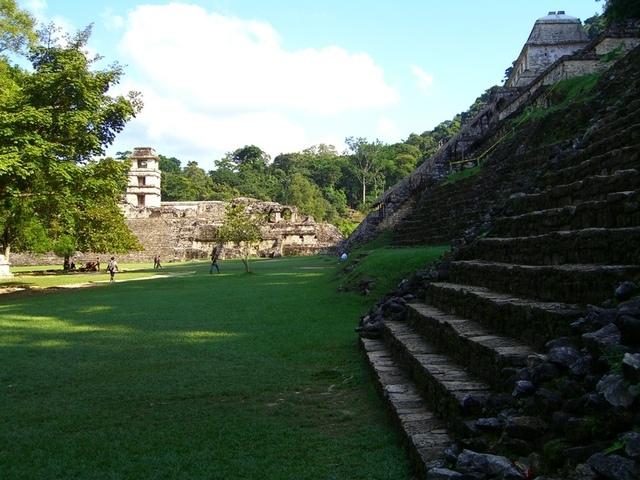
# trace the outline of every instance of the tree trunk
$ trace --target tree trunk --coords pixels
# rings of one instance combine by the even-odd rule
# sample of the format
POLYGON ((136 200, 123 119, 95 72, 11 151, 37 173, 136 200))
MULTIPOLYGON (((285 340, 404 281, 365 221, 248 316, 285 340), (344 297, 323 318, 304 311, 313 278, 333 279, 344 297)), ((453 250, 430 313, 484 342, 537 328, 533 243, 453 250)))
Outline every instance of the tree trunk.
POLYGON ((8 262, 9 260, 11 247, 9 243, 5 243, 3 247, 3 256, 4 256, 6 261, 8 262))
POLYGON ((362 188, 362 207, 364 211, 364 208, 366 200, 366 182, 363 175, 362 188))

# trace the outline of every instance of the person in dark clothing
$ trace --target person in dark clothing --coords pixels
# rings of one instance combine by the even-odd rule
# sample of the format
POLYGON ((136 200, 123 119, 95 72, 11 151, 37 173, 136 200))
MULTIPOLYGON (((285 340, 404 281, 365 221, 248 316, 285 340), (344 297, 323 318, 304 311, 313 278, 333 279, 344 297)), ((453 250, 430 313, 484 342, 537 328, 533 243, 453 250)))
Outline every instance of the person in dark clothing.
POLYGON ((110 282, 114 282, 115 273, 118 271, 118 266, 117 262, 114 257, 111 257, 107 267, 107 271, 110 275, 110 282))
POLYGON ((212 275, 214 267, 217 271, 217 273, 221 273, 217 262, 220 255, 221 247, 222 246, 215 246, 212 251, 211 256, 211 264, 209 272, 212 275))

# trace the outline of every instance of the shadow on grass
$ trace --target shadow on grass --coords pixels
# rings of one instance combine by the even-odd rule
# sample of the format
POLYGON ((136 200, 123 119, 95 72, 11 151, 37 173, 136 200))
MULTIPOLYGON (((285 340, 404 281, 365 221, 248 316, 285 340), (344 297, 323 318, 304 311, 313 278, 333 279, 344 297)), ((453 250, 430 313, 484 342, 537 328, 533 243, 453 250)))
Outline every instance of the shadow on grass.
POLYGON ((243 275, 241 263, 221 262, 222 274, 209 275, 207 263, 189 265, 190 275, 10 299, 0 306, 0 401, 4 406, 0 413, 0 469, 10 478, 354 478, 409 478, 408 463, 387 423, 356 345, 353 327, 367 305, 356 296, 336 295, 330 269, 320 272, 299 268, 327 264, 321 259, 298 259, 279 262, 255 262, 256 275, 243 275))

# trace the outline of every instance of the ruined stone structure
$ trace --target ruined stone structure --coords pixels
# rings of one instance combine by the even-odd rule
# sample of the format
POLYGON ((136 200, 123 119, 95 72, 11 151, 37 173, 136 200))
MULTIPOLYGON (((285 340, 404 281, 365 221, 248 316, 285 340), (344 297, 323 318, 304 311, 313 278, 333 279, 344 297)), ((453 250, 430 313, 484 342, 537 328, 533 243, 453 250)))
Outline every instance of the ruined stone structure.
POLYGON ((462 126, 460 131, 444 145, 435 155, 424 162, 409 175, 381 195, 374 206, 377 210, 370 213, 348 239, 345 248, 349 249, 372 238, 380 231, 391 230, 412 210, 418 198, 445 178, 450 172, 479 165, 506 136, 500 133, 505 121, 519 114, 528 106, 544 106, 546 101, 545 93, 560 80, 606 70, 614 64, 608 56, 614 53, 621 57, 640 44, 639 26, 633 23, 612 28, 588 43, 579 20, 564 14, 551 13, 536 22, 527 43, 518 58, 517 65, 506 86, 493 88, 487 103, 476 116, 462 126), (492 143, 487 144, 487 139, 493 139, 492 143), (554 47, 554 40, 559 43, 554 47))
POLYGON ((125 202, 130 205, 137 207, 161 207, 161 172, 159 168, 159 160, 154 150, 150 148, 135 148, 131 159, 132 165, 129 174, 129 181, 125 197, 125 202))
MULTIPOLYGON (((454 244, 455 248, 437 265, 414 273, 360 320, 361 344, 383 397, 422 478, 431 479, 635 479, 640 478, 640 314, 640 54, 639 45, 612 65, 586 97, 565 105, 562 97, 547 100, 555 107, 514 127, 506 139, 496 144, 500 131, 481 140, 476 148, 488 152, 477 174, 453 183, 432 183, 396 223, 392 240, 395 245, 454 244)), ((593 55, 589 50, 569 57, 569 63, 593 55)), ((567 59, 559 60, 542 74, 547 75, 567 59)), ((639 40, 627 37, 627 46, 639 40)))
MULTIPOLYGON (((214 231, 224 223, 227 202, 215 201, 162 202, 160 197, 161 187, 161 172, 159 168, 159 159, 155 151, 148 147, 134 148, 128 185, 122 206, 128 227, 138 238, 143 247, 142 251, 116 254, 120 262, 133 262, 150 261, 158 254, 164 262, 208 258, 214 246, 214 231)), ((318 223, 310 216, 301 214, 296 207, 242 197, 234 199, 232 203, 245 205, 245 211, 259 220, 262 239, 252 253, 264 257, 273 257, 293 255, 311 255, 331 251, 344 238, 336 227, 327 223, 318 223)), ((52 253, 44 254, 12 253, 12 264, 19 265, 57 264, 61 260, 52 253)), ((92 252, 76 252, 74 258, 77 264, 111 256, 107 254, 98 255, 92 252)), ((238 255, 237 246, 226 244, 220 258, 231 258, 238 255)), ((0 277, 3 270, 0 256, 0 277)))
MULTIPOLYGON (((226 202, 218 201, 179 202, 160 202, 160 173, 158 158, 154 150, 148 147, 134 148, 128 187, 125 196, 126 201, 123 208, 128 226, 144 246, 144 251, 139 254, 134 254, 136 259, 150 259, 157 254, 166 260, 177 260, 207 258, 213 249, 215 229, 224 223, 226 202)), ((245 205, 246 212, 260 219, 262 238, 254 253, 261 256, 308 255, 327 251, 335 246, 343 237, 333 225, 315 222, 312 217, 300 214, 296 207, 242 197, 234 199, 233 203, 245 205)), ((221 258, 235 256, 236 252, 233 245, 226 245, 221 258)))
POLYGON ((528 39, 521 52, 506 83, 505 87, 522 87, 529 84, 558 59, 566 55, 570 55, 583 48, 588 44, 588 39, 579 19, 568 15, 564 11, 552 12, 536 21, 528 39))

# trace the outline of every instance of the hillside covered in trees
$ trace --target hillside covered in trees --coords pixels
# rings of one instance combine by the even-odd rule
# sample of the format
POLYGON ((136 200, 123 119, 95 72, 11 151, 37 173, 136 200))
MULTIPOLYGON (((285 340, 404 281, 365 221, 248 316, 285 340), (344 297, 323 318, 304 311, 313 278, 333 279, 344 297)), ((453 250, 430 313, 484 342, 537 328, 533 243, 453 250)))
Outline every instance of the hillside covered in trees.
MULTIPOLYGON (((217 168, 207 172, 193 161, 160 155, 160 168, 162 172, 162 200, 168 201, 228 200, 241 196, 295 205, 304 213, 313 216, 316 220, 334 223, 345 234, 349 234, 361 219, 368 207, 381 193, 407 175, 418 165, 431 156, 459 130, 462 123, 482 107, 488 94, 486 91, 468 110, 420 134, 412 133, 405 141, 387 145, 378 140, 370 141, 364 138, 349 137, 345 141, 347 149, 341 153, 332 145, 319 144, 299 152, 283 153, 273 159, 257 145, 247 145, 230 152, 215 162, 217 168)), ((119 159, 127 159, 132 152, 118 152, 119 159)))

